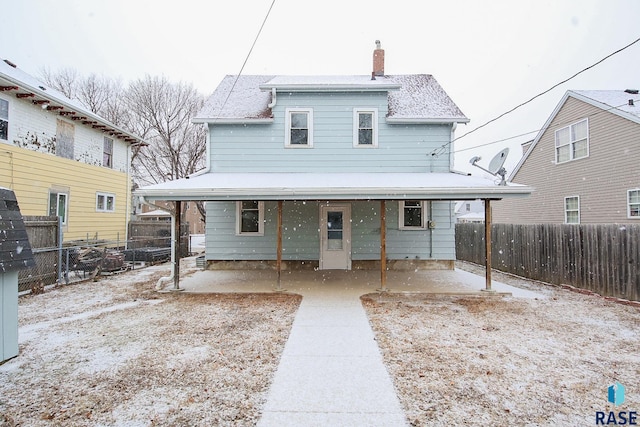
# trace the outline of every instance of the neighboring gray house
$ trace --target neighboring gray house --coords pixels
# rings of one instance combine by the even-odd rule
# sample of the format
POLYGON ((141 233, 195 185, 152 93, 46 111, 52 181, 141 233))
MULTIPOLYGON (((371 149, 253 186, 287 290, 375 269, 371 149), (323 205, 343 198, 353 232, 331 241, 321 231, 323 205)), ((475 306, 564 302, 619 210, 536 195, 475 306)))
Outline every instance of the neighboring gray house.
POLYGON ((333 269, 384 268, 453 268, 455 259, 455 219, 453 208, 455 200, 496 199, 530 194, 531 188, 514 184, 499 186, 491 180, 452 172, 452 143, 456 124, 469 121, 430 74, 384 76, 384 50, 374 51, 374 74, 358 76, 226 76, 194 121, 208 125, 207 169, 188 178, 141 188, 135 193, 147 200, 207 200, 206 257, 210 268, 239 266, 299 268, 333 269))
POLYGON ((609 223, 634 223, 640 221, 640 134, 640 96, 636 90, 595 90, 591 91, 567 91, 511 175, 511 179, 524 183, 537 189, 530 198, 516 200, 506 200, 493 204, 493 222, 525 224, 542 223, 576 223, 586 224, 609 223))

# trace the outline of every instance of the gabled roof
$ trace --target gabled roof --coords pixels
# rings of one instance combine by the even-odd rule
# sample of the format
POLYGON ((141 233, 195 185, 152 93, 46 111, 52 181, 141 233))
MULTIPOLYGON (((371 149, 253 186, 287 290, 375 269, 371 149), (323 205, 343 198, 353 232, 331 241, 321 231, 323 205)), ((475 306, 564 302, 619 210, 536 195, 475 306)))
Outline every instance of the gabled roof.
POLYGON ((510 175, 510 179, 515 176, 527 159, 530 154, 535 148, 537 144, 566 102, 569 97, 574 98, 598 108, 634 122, 640 124, 640 95, 634 91, 614 90, 569 90, 565 94, 555 108, 529 147, 527 151, 516 166, 510 175))
POLYGON ((50 87, 36 78, 25 72, 9 62, 0 60, 0 93, 15 94, 16 98, 30 99, 36 105, 44 105, 47 110, 100 130, 109 135, 123 140, 131 144, 148 145, 142 138, 115 125, 84 107, 80 102, 68 98, 63 94, 55 89, 50 87))
POLYGON ((373 81, 370 76, 284 76, 256 75, 226 76, 193 120, 196 123, 227 123, 244 122, 267 123, 272 121, 272 112, 269 105, 272 101, 272 91, 293 92, 387 92, 389 109, 386 121, 393 123, 465 123, 470 121, 461 111, 432 76, 425 74, 411 75, 379 76, 373 81))

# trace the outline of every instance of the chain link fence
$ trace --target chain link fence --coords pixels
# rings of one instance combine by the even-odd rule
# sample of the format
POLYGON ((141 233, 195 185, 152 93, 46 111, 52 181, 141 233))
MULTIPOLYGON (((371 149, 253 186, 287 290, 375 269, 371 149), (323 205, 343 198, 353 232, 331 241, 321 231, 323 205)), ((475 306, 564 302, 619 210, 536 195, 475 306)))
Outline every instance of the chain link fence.
MULTIPOLYGON (((127 240, 100 240, 96 238, 91 240, 61 243, 62 237, 59 233, 59 225, 56 217, 24 217, 32 248, 35 262, 35 267, 19 271, 18 286, 19 293, 41 293, 46 286, 71 283, 93 279, 99 275, 110 275, 171 260, 171 225, 167 223, 148 224, 147 221, 132 221, 129 228, 131 238, 127 240)), ((183 224, 181 231, 181 257, 188 256, 191 251, 188 224, 183 224)))

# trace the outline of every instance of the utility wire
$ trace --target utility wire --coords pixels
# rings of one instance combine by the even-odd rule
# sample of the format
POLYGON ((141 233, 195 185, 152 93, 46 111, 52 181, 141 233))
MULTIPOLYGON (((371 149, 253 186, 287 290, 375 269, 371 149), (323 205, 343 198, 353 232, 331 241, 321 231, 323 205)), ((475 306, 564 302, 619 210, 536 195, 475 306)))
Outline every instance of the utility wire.
POLYGON ((241 75, 249 59, 261 33, 272 10, 276 0, 272 0, 271 4, 254 39, 254 40, 248 53, 246 56, 244 61, 239 72, 236 76, 232 85, 225 99, 225 100, 220 108, 220 112, 218 116, 222 113, 241 75))
POLYGON ((577 76, 603 62, 607 59, 621 52, 635 44, 640 42, 640 37, 623 47, 613 52, 591 65, 581 70, 569 77, 546 90, 538 94, 494 118, 488 121, 468 132, 454 139, 430 153, 433 157, 443 153, 448 145, 496 121, 519 108, 529 103, 559 86, 571 80, 577 76))
MULTIPOLYGON (((497 140, 458 150, 454 150, 454 154, 455 153, 472 150, 478 148, 514 139, 534 133, 537 133, 545 129, 544 127, 539 129, 534 130, 517 135, 512 136, 497 140)), ((603 113, 611 111, 627 105, 626 103, 615 106, 610 107, 606 109, 602 109, 592 114, 585 116, 585 118, 591 118, 603 113)), ((559 126, 568 125, 575 122, 575 120, 569 120, 564 122, 556 123, 556 127, 559 126)), ((633 103, 640 102, 640 99, 634 99, 633 103)))

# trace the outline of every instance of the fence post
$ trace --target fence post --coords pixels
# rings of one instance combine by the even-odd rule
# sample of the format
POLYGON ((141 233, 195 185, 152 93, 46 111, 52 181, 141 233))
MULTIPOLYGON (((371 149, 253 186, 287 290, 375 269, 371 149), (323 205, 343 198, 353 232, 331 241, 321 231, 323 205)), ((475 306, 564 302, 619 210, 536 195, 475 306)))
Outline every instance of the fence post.
POLYGON ((57 274, 58 280, 58 284, 62 284, 62 254, 63 240, 63 236, 62 217, 58 215, 58 269, 57 274))

